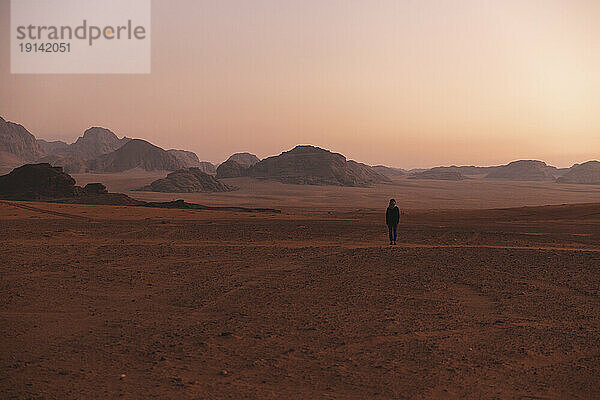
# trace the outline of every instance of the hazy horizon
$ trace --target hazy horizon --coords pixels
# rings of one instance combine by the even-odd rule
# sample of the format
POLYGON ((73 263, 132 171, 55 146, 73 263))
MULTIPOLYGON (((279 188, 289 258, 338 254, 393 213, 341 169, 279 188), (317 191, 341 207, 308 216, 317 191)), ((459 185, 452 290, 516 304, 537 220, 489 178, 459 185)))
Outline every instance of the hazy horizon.
POLYGON ((0 58, 0 116, 23 125, 38 138, 71 142, 92 126, 104 126, 119 135, 144 139, 166 149, 174 148, 194 151, 200 159, 219 163, 235 152, 247 151, 262 157, 276 155, 299 144, 311 144, 344 154, 347 158, 374 165, 380 164, 409 169, 448 165, 497 165, 520 159, 538 159, 560 168, 600 158, 600 97, 600 3, 588 0, 564 1, 429 1, 411 2, 383 1, 373 4, 358 0, 283 2, 269 0, 205 2, 186 0, 152 3, 152 73, 147 75, 11 75, 9 53, 10 0, 0 0, 0 51, 7 56, 0 58))

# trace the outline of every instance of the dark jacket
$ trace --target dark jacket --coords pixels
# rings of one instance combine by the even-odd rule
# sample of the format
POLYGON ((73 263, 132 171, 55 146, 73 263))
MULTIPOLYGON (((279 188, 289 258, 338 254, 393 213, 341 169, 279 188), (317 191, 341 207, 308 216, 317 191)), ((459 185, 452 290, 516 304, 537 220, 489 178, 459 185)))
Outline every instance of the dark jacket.
POLYGON ((398 225, 400 217, 400 215, 399 210, 397 206, 395 206, 392 208, 388 207, 386 211, 386 224, 389 226, 394 226, 398 225))

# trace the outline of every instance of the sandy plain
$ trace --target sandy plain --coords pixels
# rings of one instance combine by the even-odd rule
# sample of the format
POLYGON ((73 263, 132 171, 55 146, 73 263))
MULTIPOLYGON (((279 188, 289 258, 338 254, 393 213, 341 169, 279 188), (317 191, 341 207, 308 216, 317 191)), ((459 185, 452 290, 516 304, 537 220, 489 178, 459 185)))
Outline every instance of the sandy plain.
MULTIPOLYGON (((294 399, 537 398, 599 398, 600 390, 600 188, 550 184, 465 182, 451 190, 448 182, 404 181, 371 189, 298 187, 237 179, 239 191, 216 195, 129 194, 146 200, 181 198, 207 204, 232 204, 281 208, 282 214, 152 209, 137 207, 73 205, 32 202, 0 202, 0 399, 294 399), (389 247, 381 207, 392 193, 404 208, 397 246, 389 247), (550 203, 558 205, 521 207, 550 203)), ((132 183, 118 180, 108 183, 112 190, 130 190, 132 183)), ((154 177, 146 176, 132 184, 136 185, 154 177)))

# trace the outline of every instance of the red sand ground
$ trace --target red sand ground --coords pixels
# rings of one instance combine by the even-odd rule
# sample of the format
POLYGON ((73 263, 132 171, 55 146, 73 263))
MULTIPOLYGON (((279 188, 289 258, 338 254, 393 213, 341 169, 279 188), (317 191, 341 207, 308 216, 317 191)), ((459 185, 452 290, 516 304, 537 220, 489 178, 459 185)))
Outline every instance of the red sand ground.
POLYGON ((17 202, 0 204, 0 302, 0 399, 267 399, 538 398, 600 398, 600 204, 479 211, 415 211, 403 216, 398 247, 388 247, 381 212, 355 211, 269 214, 248 214, 17 202))

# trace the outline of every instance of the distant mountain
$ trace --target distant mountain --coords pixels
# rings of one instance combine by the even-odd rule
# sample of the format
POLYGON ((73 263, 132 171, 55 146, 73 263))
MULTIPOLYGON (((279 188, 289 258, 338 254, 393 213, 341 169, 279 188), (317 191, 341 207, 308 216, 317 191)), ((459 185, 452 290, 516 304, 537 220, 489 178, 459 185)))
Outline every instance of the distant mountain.
POLYGON ((561 177, 562 176, 570 170, 570 168, 558 168, 553 166, 549 166, 551 172, 555 178, 561 177))
POLYGON ((102 155, 115 151, 131 139, 125 137, 120 139, 111 131, 105 128, 97 127, 93 127, 86 130, 83 135, 77 139, 74 143, 70 144, 60 141, 48 141, 41 139, 36 140, 46 155, 36 161, 49 163, 53 166, 61 166, 68 173, 83 173, 89 171, 90 160, 102 155))
POLYGON ((485 177, 491 179, 500 179, 518 181, 554 181, 555 178, 552 172, 554 167, 549 167, 545 162, 533 160, 522 160, 512 162, 504 166, 497 167, 485 177))
POLYGON ((23 160, 16 155, 5 151, 0 151, 0 173, 9 172, 14 168, 23 164, 23 160))
POLYGON ((408 173, 405 170, 398 168, 389 167, 381 165, 376 165, 378 166, 372 166, 371 168, 376 172, 388 177, 395 177, 404 176, 408 173))
POLYGON ((412 174, 420 172, 423 172, 429 170, 426 168, 415 168, 408 170, 408 174, 412 174))
POLYGON ((216 176, 218 179, 225 178, 232 178, 244 176, 247 174, 248 167, 244 166, 233 160, 229 159, 219 165, 216 169, 216 176))
POLYGON ((37 161, 40 163, 48 163, 55 167, 62 167, 63 171, 70 174, 73 173, 83 173, 88 172, 89 168, 88 161, 83 160, 75 157, 56 154, 52 154, 41 158, 37 161))
POLYGON ((256 178, 276 180, 284 183, 318 185, 357 186, 368 186, 376 183, 389 182, 389 178, 376 172, 369 166, 352 161, 347 161, 344 156, 318 147, 305 145, 297 146, 292 150, 262 160, 248 169, 245 175, 256 178))
POLYGON ((69 144, 63 141, 47 141, 43 139, 37 139, 37 143, 38 143, 40 147, 46 155, 61 154, 66 154, 69 148, 69 144))
POLYGON ((172 193, 185 193, 208 192, 224 192, 232 190, 230 187, 219 181, 213 176, 202 172, 199 168, 193 167, 191 168, 178 170, 168 174, 166 178, 158 179, 147 186, 137 189, 141 191, 165 192, 172 193))
POLYGON ((576 164, 570 168, 569 168, 567 172, 557 179, 558 183, 587 184, 600 184, 600 161, 589 161, 581 164, 576 164))
POLYGON ((410 177, 412 179, 421 179, 440 180, 444 180, 457 181, 466 179, 466 177, 458 170, 451 167, 436 167, 425 171, 413 173, 410 177))
POLYGON ((35 161, 45 154, 37 142, 35 137, 25 128, 22 125, 7 121, 0 117, 0 164, 7 166, 11 165, 15 166, 23 163, 35 161))
POLYGON ((118 149, 110 153, 102 155, 94 159, 89 161, 89 170, 99 172, 121 172, 135 168, 139 168, 150 171, 159 170, 173 171, 184 168, 186 166, 174 156, 163 149, 144 140, 138 139, 131 139, 118 149))
POLYGON ((216 166, 213 164, 209 162, 205 161, 201 161, 199 165, 200 170, 208 174, 215 175, 216 173, 216 166))
POLYGON ((86 160, 90 159, 115 151, 131 140, 125 137, 120 139, 111 131, 105 128, 97 127, 93 127, 86 130, 83 135, 77 139, 74 143, 69 146, 68 155, 86 160))
MULTIPOLYGON (((375 183, 390 182, 390 179, 386 176, 377 172, 370 166, 366 164, 357 162, 353 160, 348 160, 347 163, 348 168, 354 173, 356 177, 365 182, 365 185, 369 185, 375 183)), ((362 187, 362 184, 358 185, 362 187)))
POLYGON ((183 150, 170 149, 166 151, 174 156, 181 162, 185 165, 186 168, 193 167, 200 167, 200 162, 197 156, 194 152, 183 150))
POLYGON ((255 155, 247 152, 244 152, 240 153, 236 153, 229 157, 227 161, 234 161, 241 165, 242 166, 247 168, 259 162, 261 160, 255 155))
POLYGON ((448 171, 454 171, 459 173, 465 176, 476 176, 488 174, 493 171, 498 167, 493 166, 489 167, 471 166, 453 166, 447 167, 435 167, 442 169, 442 168, 448 171))

